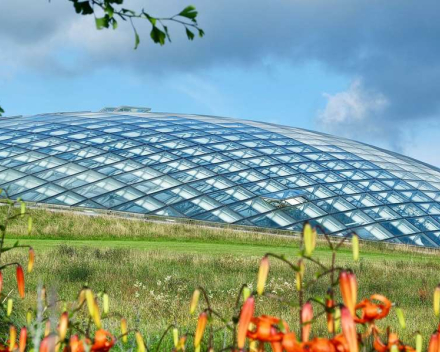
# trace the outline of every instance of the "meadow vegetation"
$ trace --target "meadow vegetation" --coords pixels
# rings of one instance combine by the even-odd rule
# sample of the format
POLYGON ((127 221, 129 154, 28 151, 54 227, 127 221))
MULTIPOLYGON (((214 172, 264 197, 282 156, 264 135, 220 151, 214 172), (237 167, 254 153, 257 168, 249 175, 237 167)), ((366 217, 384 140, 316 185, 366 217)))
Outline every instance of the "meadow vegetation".
MULTIPOLYGON (((111 311, 128 318, 128 325, 139 329, 148 339, 149 344, 154 344, 169 324, 176 323, 184 329, 194 331, 198 318, 189 314, 189 302, 193 291, 201 284, 205 287, 215 309, 229 316, 233 314, 231 301, 235 300, 242 283, 255 290, 259 261, 266 252, 284 254, 290 260, 300 252, 298 238, 236 231, 231 229, 211 228, 182 224, 151 223, 138 220, 118 219, 107 216, 94 217, 78 214, 33 210, 34 230, 29 236, 21 224, 14 224, 8 229, 9 244, 17 239, 33 246, 38 254, 34 272, 26 278, 28 296, 15 308, 14 317, 18 322, 23 321, 27 307, 34 304, 38 285, 45 284, 52 299, 74 301, 79 290, 86 283, 96 291, 106 291, 111 298, 111 311)), ((353 268, 359 283, 359 297, 366 297, 379 292, 400 305, 406 316, 407 329, 401 329, 393 312, 386 322, 404 341, 413 342, 416 330, 429 337, 438 320, 432 312, 432 292, 440 280, 440 258, 437 251, 375 243, 361 243, 361 260, 354 264, 350 246, 343 246, 338 255, 339 265, 353 268)), ((266 291, 286 297, 296 297, 295 276, 282 262, 273 261, 267 283, 266 291)), ((257 296, 257 315, 264 313, 280 317, 292 326, 298 325, 298 308, 288 308, 275 300, 257 296)), ((322 240, 318 240, 314 256, 327 265, 331 256, 322 240)), ((4 261, 26 261, 27 253, 17 251, 5 254, 4 261)), ((319 281, 307 292, 311 295, 320 295, 327 290, 328 282, 319 281)), ((4 292, 15 290, 14 273, 5 271, 4 292)), ((324 335, 326 330, 324 321, 313 324, 312 335, 324 335)), ((103 324, 110 331, 119 329, 119 319, 110 319, 103 324)), ((306 264, 305 281, 311 279, 314 271, 313 264, 306 264)), ((230 332, 216 337, 220 346, 230 332)), ((165 343, 171 348, 171 336, 165 343)))

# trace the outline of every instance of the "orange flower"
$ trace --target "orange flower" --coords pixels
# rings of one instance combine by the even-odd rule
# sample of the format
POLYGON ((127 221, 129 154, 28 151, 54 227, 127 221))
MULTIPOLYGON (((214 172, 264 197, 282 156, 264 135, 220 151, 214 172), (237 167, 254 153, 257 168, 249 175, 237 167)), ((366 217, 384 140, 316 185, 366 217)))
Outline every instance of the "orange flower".
POLYGON ((20 329, 19 342, 19 352, 24 352, 26 348, 27 338, 27 331, 26 327, 22 327, 21 331, 20 329))
POLYGON ((297 352, 302 351, 302 348, 299 342, 297 341, 295 333, 291 332, 284 334, 282 341, 282 346, 286 352, 297 352))
POLYGON ((197 327, 194 340, 194 346, 197 347, 199 346, 203 336, 207 323, 207 313, 205 312, 203 312, 199 315, 197 327))
POLYGON ((17 265, 16 272, 17 286, 18 284, 18 291, 21 298, 24 298, 25 294, 25 285, 23 269, 22 269, 21 265, 17 265))
POLYGON ((86 339, 85 341, 79 339, 77 335, 72 335, 74 336, 71 336, 69 344, 70 350, 70 352, 84 352, 85 350, 84 346, 84 342, 88 344, 90 343, 90 341, 86 339))
POLYGON ((261 261, 260 264, 258 275, 257 286, 257 291, 258 295, 262 295, 264 291, 265 286, 269 270, 269 260, 267 256, 264 256, 261 261))
POLYGON ((361 318, 355 317, 355 322, 363 324, 366 323, 370 323, 376 320, 382 319, 388 315, 391 308, 392 304, 386 297, 381 295, 375 294, 370 297, 370 299, 365 299, 356 305, 356 310, 361 309, 361 318), (376 300, 382 302, 378 304, 376 304, 371 301, 376 300))
MULTIPOLYGON (((42 341, 40 345, 40 352, 57 352, 59 348, 58 340, 58 336, 53 334, 50 335, 45 337, 42 341)), ((72 352, 74 352, 73 349, 72 352)))
POLYGON ((348 344, 349 352, 358 352, 358 345, 356 329, 355 323, 351 314, 347 307, 343 306, 341 309, 341 321, 342 331, 345 338, 348 344))
POLYGON ((282 341, 284 334, 280 330, 280 323, 282 323, 285 331, 290 331, 286 323, 277 318, 272 316, 262 315, 263 316, 251 318, 251 322, 253 323, 254 327, 252 330, 248 330, 247 335, 249 339, 256 340, 263 342, 278 342, 282 341))
POLYGON ((91 351, 94 352, 106 352, 110 350, 113 346, 115 342, 115 338, 108 332, 105 330, 101 329, 96 331, 95 336, 94 343, 92 346, 91 351))
POLYGON ((304 304, 301 310, 302 328, 302 342, 307 342, 309 339, 311 328, 312 327, 311 322, 313 318, 313 308, 310 302, 306 302, 308 303, 304 304))
POLYGON ((357 284, 356 277, 354 273, 343 270, 340 274, 339 279, 341 294, 345 305, 349 310, 352 316, 355 317, 355 308, 357 300, 357 284))
MULTIPOLYGON (((375 334, 375 337, 373 345, 374 349, 379 352, 388 352, 392 350, 393 346, 399 351, 411 352, 415 352, 415 349, 409 346, 403 344, 399 339, 397 334, 395 333, 390 333, 388 337, 388 341, 386 345, 382 342, 377 334, 375 334)), ((438 352, 438 349, 434 351, 438 352)))
POLYGON ((32 272, 35 260, 35 252, 33 248, 31 247, 29 247, 29 252, 28 269, 28 273, 30 273, 32 272))
POLYGON ((238 323, 237 344, 239 349, 243 349, 245 344, 247 331, 248 331, 249 325, 254 314, 255 306, 255 299, 251 295, 246 301, 243 305, 240 315, 240 318, 238 323))

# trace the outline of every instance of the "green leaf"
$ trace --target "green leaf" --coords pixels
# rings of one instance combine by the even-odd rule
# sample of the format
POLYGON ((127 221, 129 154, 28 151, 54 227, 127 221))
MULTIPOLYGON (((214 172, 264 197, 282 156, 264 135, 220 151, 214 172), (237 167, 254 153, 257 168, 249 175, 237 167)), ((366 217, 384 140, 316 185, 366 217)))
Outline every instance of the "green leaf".
POLYGON ((137 49, 140 42, 140 38, 136 30, 134 30, 135 32, 135 45, 134 49, 136 50, 137 49))
POLYGON ((195 35, 193 34, 195 33, 191 32, 186 26, 186 33, 189 40, 193 40, 195 35))
POLYGON ((123 14, 127 14, 127 13, 134 16, 135 15, 136 15, 135 11, 128 9, 122 8, 121 11, 123 14))
POLYGON ((0 105, 0 115, 1 117, 3 112, 4 114, 4 111, 0 105))
POLYGON ((168 28, 167 26, 163 26, 166 36, 169 42, 171 42, 171 39, 169 35, 168 28))
POLYGON ((95 21, 97 29, 100 30, 104 28, 108 28, 109 26, 109 19, 108 15, 103 16, 105 17, 99 18, 95 18, 95 21))
POLYGON ((108 4, 105 9, 106 12, 110 18, 112 18, 114 14, 114 8, 110 5, 108 4))
POLYGON ((165 44, 166 34, 158 28, 155 26, 154 25, 150 33, 150 36, 154 42, 155 43, 160 43, 158 44, 163 45, 165 44))
POLYGON ((196 19, 198 12, 197 12, 195 7, 191 5, 190 5, 180 12, 179 15, 180 16, 187 18, 194 22, 196 22, 196 19))
POLYGON ((198 29, 199 37, 202 38, 205 34, 205 33, 202 29, 198 29))
POLYGON ((113 30, 116 30, 118 26, 118 22, 113 18, 112 20, 112 24, 113 30))
POLYGON ((72 2, 73 2, 75 10, 78 14, 87 15, 93 14, 94 12, 93 8, 90 5, 89 1, 69 0, 72 2))

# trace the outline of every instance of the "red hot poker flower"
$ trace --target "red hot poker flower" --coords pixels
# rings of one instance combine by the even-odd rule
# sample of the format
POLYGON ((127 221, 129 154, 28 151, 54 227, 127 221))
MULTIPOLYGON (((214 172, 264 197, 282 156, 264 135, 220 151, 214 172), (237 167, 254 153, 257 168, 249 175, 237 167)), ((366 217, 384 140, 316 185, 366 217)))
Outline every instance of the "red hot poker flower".
POLYGON ((243 349, 245 345, 246 337, 250 322, 254 314, 255 306, 255 301, 254 297, 249 297, 243 305, 240 315, 239 324, 238 322, 237 344, 239 349, 243 349))
POLYGON ((313 308, 310 302, 306 302, 308 303, 304 304, 301 310, 302 328, 302 342, 307 342, 309 339, 311 328, 311 322, 313 318, 313 308))
POLYGON ((355 317, 355 308, 357 300, 357 284, 356 277, 354 273, 343 270, 340 274, 339 279, 341 294, 345 305, 349 310, 353 317, 355 317))
POLYGON ((355 317, 355 322, 363 324, 366 323, 371 323, 375 321, 373 320, 378 320, 383 318, 387 316, 391 308, 392 304, 386 297, 381 295, 375 294, 370 297, 370 299, 365 299, 356 305, 356 310, 361 309, 361 318, 355 317), (373 299, 382 303, 378 303, 380 304, 373 303, 373 299))
POLYGON ((25 294, 25 284, 23 268, 22 269, 21 265, 17 265, 16 272, 16 276, 18 288, 18 291, 21 298, 24 298, 25 294))

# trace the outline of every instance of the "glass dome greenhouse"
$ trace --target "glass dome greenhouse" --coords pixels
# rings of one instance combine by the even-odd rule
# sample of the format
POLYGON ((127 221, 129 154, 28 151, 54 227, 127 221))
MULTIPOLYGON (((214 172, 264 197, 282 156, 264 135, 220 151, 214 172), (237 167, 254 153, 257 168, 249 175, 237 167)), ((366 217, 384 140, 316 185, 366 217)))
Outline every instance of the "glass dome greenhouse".
POLYGON ((243 225, 300 231, 305 220, 320 225, 333 235, 346 235, 355 230, 364 239, 438 247, 440 243, 440 169, 398 154, 350 140, 307 130, 267 123, 218 117, 164 113, 151 113, 148 108, 105 108, 97 113, 85 112, 42 114, 33 116, 2 118, 0 122, 0 187, 7 191, 9 197, 47 204, 102 209, 243 225))

